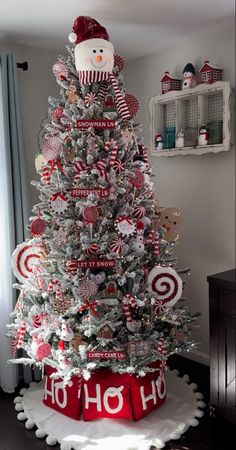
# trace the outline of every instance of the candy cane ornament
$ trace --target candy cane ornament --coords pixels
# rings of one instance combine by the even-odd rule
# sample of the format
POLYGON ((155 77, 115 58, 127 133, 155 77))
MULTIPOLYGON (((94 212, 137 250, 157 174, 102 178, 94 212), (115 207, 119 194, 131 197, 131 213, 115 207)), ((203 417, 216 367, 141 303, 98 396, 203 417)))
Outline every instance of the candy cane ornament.
POLYGON ((159 235, 157 234, 155 239, 154 242, 154 256, 158 256, 159 254, 159 235))
POLYGON ((58 279, 53 279, 49 282, 47 290, 49 294, 53 293, 55 290, 56 298, 59 298, 61 296, 61 292, 60 287, 61 289, 61 284, 58 279))
POLYGON ((132 308, 136 308, 137 306, 137 302, 134 297, 131 296, 131 294, 127 294, 125 295, 123 300, 124 304, 130 304, 132 308))
POLYGON ((26 324, 25 322, 21 322, 20 328, 19 329, 17 333, 18 335, 17 345, 16 347, 17 349, 21 349, 22 347, 23 341, 26 331, 26 324))

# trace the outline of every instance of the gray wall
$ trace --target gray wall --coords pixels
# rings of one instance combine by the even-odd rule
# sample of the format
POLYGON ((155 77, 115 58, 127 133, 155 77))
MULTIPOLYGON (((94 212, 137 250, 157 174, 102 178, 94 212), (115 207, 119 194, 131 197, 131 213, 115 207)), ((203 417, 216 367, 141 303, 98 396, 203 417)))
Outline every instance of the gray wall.
MULTIPOLYGON (((234 147, 228 152, 198 156, 186 156, 151 158, 153 171, 156 175, 155 182, 156 193, 162 206, 175 206, 183 212, 184 224, 181 231, 181 239, 176 251, 182 267, 193 267, 186 290, 186 294, 192 311, 200 311, 202 315, 198 322, 200 327, 195 336, 196 340, 201 342, 201 346, 198 352, 190 357, 204 363, 208 362, 209 349, 208 305, 208 285, 206 279, 207 275, 230 269, 235 267, 235 185, 235 151, 234 147)), ((166 70, 181 75, 184 65, 188 62, 192 62, 197 69, 206 58, 224 68, 224 80, 230 80, 233 87, 235 82, 234 44, 235 40, 233 28, 192 37, 152 55, 131 61, 126 66, 126 86, 128 91, 135 94, 139 98, 141 110, 138 119, 143 123, 144 139, 145 143, 149 145, 149 98, 160 93, 160 79, 166 70)))
MULTIPOLYGON (((56 81, 51 69, 58 56, 58 52, 42 50, 37 48, 15 45, 4 42, 0 42, 0 53, 12 53, 16 55, 17 62, 28 61, 29 67, 28 71, 23 72, 22 70, 18 69, 22 116, 26 155, 26 161, 28 176, 28 183, 33 179, 39 178, 36 173, 34 164, 35 156, 38 150, 38 144, 37 137, 40 130, 41 123, 46 115, 48 107, 48 95, 58 97, 59 91, 56 81)), ((31 206, 38 201, 38 193, 36 189, 29 184, 29 197, 31 206)))

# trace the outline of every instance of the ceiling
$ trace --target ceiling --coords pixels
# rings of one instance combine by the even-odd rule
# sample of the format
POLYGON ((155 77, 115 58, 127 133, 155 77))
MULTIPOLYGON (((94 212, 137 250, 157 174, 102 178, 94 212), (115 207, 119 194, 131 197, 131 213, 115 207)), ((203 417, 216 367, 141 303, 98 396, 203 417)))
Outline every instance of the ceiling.
POLYGON ((29 46, 55 50, 62 52, 68 42, 68 35, 71 31, 72 25, 75 18, 80 15, 87 15, 93 17, 106 27, 116 52, 122 55, 128 60, 152 53, 162 48, 166 47, 187 36, 215 29, 222 29, 234 24, 235 0, 42 0, 38 1, 32 0, 1 0, 0 7, 0 40, 29 46))

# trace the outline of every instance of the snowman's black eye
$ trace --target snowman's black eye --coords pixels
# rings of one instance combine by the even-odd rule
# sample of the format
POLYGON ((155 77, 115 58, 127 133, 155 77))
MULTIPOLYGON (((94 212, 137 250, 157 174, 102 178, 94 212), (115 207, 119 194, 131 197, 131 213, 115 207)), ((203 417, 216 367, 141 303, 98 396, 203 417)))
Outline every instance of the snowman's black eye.
POLYGON ((103 49, 100 49, 100 53, 103 53, 103 49))
POLYGON ((96 53, 96 50, 94 48, 93 53, 96 53))
POLYGON ((168 219, 168 216, 165 216, 165 219, 168 219))
POLYGON ((174 222, 174 224, 177 224, 177 222, 174 222))

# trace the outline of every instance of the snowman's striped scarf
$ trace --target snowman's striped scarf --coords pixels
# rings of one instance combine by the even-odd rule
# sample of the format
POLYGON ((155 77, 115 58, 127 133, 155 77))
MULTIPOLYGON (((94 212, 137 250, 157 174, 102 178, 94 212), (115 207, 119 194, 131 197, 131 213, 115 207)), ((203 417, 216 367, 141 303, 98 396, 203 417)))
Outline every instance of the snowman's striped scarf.
POLYGON ((78 73, 80 82, 82 85, 95 82, 101 82, 101 86, 99 92, 99 97, 101 101, 105 97, 108 87, 108 83, 109 81, 112 85, 115 97, 117 110, 122 119, 126 120, 131 118, 129 110, 126 102, 119 89, 118 84, 115 77, 113 73, 108 72, 92 71, 79 71, 78 73))

